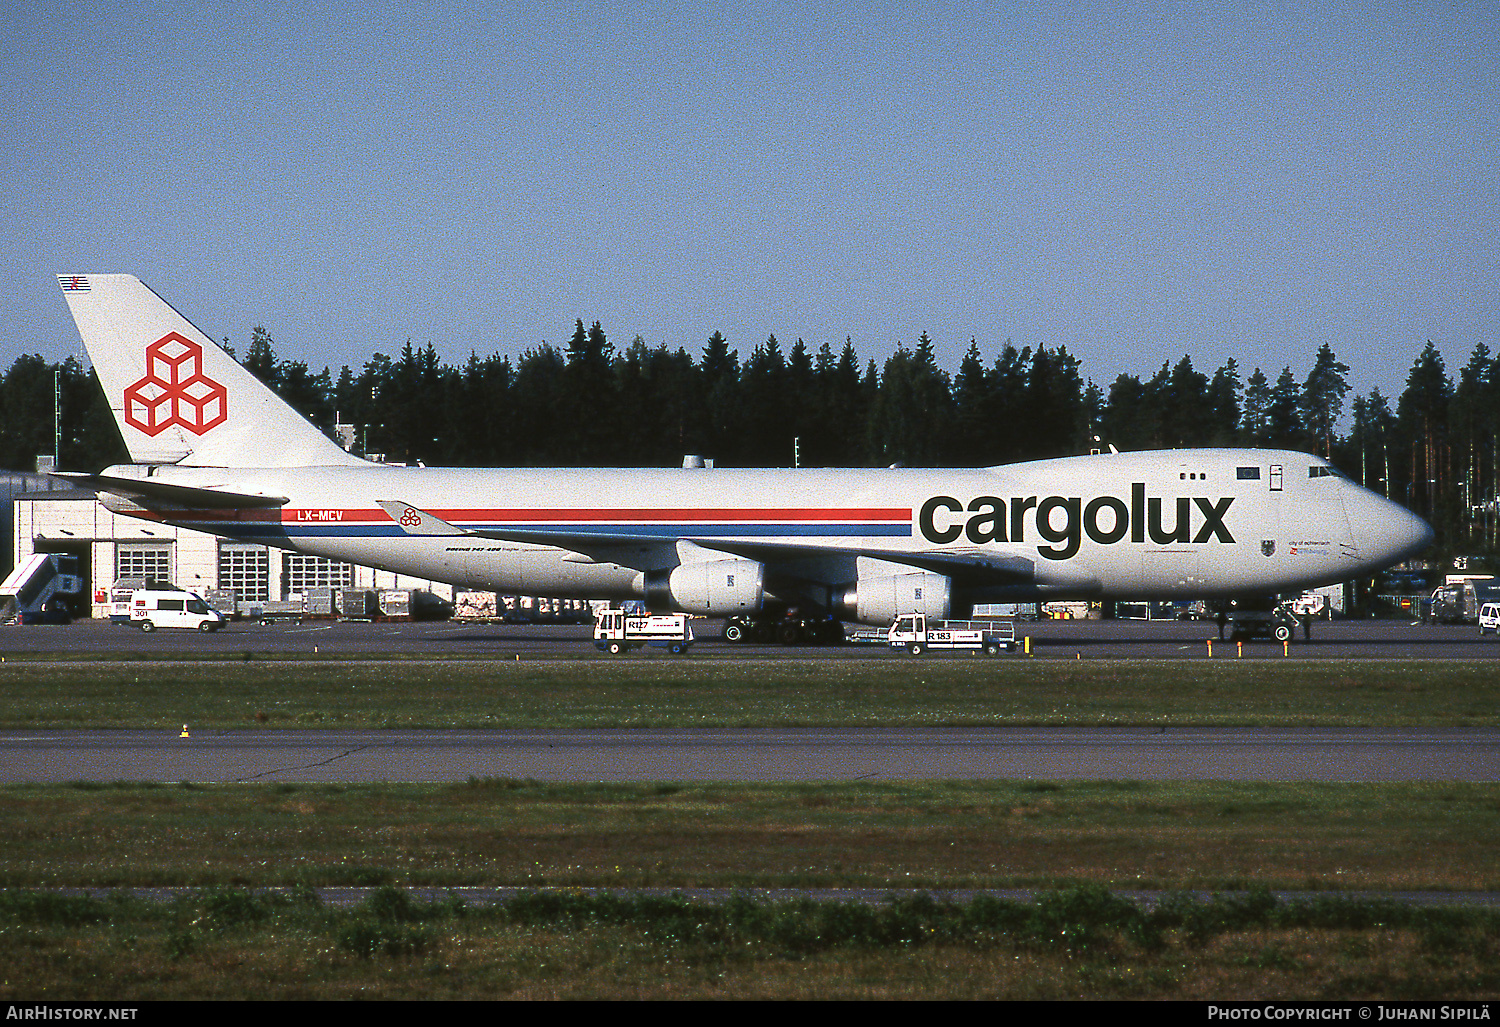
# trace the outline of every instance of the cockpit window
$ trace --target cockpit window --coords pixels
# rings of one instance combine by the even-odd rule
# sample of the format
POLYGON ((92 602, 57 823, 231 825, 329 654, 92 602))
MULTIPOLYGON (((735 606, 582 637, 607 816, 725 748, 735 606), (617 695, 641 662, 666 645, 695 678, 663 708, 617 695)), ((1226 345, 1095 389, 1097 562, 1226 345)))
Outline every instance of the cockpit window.
POLYGON ((1328 477, 1344 478, 1346 476, 1334 467, 1323 465, 1314 465, 1309 467, 1309 478, 1328 477))

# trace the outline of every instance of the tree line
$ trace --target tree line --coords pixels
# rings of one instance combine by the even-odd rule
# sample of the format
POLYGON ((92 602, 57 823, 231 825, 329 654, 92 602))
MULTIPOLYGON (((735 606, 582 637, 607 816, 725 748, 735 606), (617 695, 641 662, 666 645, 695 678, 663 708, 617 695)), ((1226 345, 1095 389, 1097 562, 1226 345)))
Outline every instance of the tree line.
MULTIPOLYGON (((712 334, 696 354, 640 339, 616 348, 600 325, 579 320, 565 347, 542 343, 517 357, 471 354, 461 367, 443 363, 432 345, 406 345, 394 356, 376 352, 360 369, 313 372, 304 362, 279 357, 270 333, 256 326, 241 363, 331 436, 336 421, 354 426, 354 449, 393 461, 459 466, 665 466, 697 453, 724 466, 983 466, 1082 453, 1110 446, 1123 450, 1208 446, 1253 446, 1301 450, 1326 456, 1356 481, 1413 509, 1433 523, 1448 554, 1487 554, 1497 549, 1496 483, 1500 475, 1500 361, 1478 343, 1455 379, 1430 341, 1415 359, 1400 397, 1349 395, 1348 366, 1324 343, 1304 375, 1284 367, 1274 380, 1259 367, 1246 376, 1233 358, 1210 374, 1184 356, 1147 378, 1122 373, 1105 388, 1084 376, 1081 362, 1063 347, 1015 347, 1009 340, 988 353, 974 340, 953 374, 937 365, 929 336, 898 346, 881 361, 859 355, 852 340, 811 350, 801 339, 786 347, 773 335, 742 356, 721 333, 712 334)), ((71 358, 59 364, 23 354, 0 379, 0 466, 29 469, 37 454, 52 453, 54 382, 61 398, 60 468, 91 470, 128 459, 93 373, 71 358)))

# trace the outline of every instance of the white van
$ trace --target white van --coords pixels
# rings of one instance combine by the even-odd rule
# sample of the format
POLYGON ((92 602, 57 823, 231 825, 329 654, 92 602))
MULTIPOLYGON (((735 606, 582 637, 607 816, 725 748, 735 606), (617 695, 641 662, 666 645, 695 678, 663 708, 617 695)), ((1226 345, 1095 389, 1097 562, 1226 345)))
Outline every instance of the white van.
POLYGON ((206 632, 217 631, 227 622, 224 615, 208 606, 202 598, 193 592, 152 590, 140 589, 131 594, 130 622, 146 633, 161 628, 194 628, 206 632))
POLYGON ((1478 617, 1479 635, 1500 633, 1500 602, 1487 602, 1481 606, 1478 617))

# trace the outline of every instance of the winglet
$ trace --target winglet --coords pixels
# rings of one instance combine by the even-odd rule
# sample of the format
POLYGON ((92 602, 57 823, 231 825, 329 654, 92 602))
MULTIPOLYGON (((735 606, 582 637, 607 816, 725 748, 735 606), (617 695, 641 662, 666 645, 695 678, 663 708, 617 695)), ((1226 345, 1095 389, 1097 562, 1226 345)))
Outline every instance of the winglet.
POLYGON ((377 504, 409 535, 420 536, 458 536, 469 534, 465 530, 449 523, 433 515, 401 501, 377 500, 377 504))

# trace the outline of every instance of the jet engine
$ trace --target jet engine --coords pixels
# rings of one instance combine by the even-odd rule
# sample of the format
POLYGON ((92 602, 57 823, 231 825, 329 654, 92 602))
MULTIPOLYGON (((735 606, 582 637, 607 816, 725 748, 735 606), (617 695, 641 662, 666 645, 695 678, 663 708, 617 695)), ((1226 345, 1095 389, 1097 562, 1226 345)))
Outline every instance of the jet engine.
POLYGON ((910 613, 925 613, 930 619, 946 619, 952 609, 952 583, 950 578, 930 572, 917 571, 903 574, 862 577, 841 598, 840 605, 843 612, 862 623, 873 624, 887 624, 900 615, 910 613))
POLYGON ((686 563, 669 570, 647 571, 644 576, 643 589, 647 606, 653 610, 675 609, 702 615, 721 616, 758 611, 761 607, 764 594, 764 565, 758 562, 738 559, 686 563))

